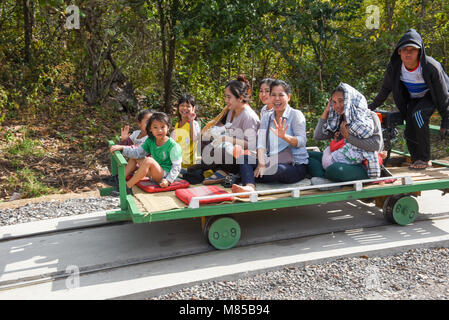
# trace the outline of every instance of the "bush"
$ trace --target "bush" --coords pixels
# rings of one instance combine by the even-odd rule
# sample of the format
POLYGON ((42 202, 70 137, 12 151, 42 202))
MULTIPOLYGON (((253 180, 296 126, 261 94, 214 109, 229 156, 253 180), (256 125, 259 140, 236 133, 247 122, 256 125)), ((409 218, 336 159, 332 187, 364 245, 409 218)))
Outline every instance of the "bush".
POLYGON ((53 193, 57 193, 57 189, 50 187, 40 181, 44 178, 29 168, 24 168, 17 171, 15 175, 10 176, 7 181, 10 187, 21 193, 23 198, 38 197, 44 195, 53 193))
POLYGON ((0 87, 0 126, 4 120, 6 116, 6 111, 8 103, 8 97, 7 92, 3 86, 1 84, 0 87))

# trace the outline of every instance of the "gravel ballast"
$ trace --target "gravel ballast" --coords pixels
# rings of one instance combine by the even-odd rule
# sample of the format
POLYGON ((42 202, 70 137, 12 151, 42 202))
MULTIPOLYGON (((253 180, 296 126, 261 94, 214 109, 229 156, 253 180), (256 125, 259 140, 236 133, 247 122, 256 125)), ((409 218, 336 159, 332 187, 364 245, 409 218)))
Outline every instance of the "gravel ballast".
POLYGON ((286 267, 280 270, 265 273, 232 281, 215 281, 207 282, 167 294, 147 298, 153 300, 191 299, 196 300, 216 299, 225 300, 291 300, 315 300, 322 299, 343 300, 347 299, 354 300, 374 299, 379 300, 401 300, 432 299, 445 300, 449 299, 449 248, 438 248, 436 249, 413 249, 403 253, 380 257, 373 257, 363 256, 355 258, 342 258, 328 263, 307 265, 303 267, 286 267))
MULTIPOLYGON (((304 266, 292 266, 231 281, 210 281, 158 296, 149 296, 150 300, 166 300, 191 299, 195 300, 218 299, 258 300, 321 299, 343 300, 377 299, 399 300, 408 299, 428 299, 449 300, 449 248, 418 248, 401 253, 383 256, 344 258, 321 264, 311 264, 304 266)), ((27 204, 21 207, 0 209, 0 226, 12 225, 16 224, 114 209, 119 208, 120 198, 108 197, 91 197, 61 201, 51 201, 27 204)))
POLYGON ((89 198, 74 199, 64 200, 66 201, 53 200, 45 202, 32 203, 16 208, 8 208, 0 209, 0 226, 4 226, 56 218, 83 214, 106 210, 116 209, 120 203, 120 199, 113 197, 91 197, 89 198))

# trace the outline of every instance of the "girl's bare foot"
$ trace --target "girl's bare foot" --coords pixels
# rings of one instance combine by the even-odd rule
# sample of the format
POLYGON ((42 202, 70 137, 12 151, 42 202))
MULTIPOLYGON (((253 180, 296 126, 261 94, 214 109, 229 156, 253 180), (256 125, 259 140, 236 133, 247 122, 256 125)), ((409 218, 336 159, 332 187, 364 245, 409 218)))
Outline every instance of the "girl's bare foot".
MULTIPOLYGON (((231 188, 231 189, 233 193, 237 193, 250 192, 255 191, 255 187, 254 187, 251 185, 242 186, 235 184, 233 184, 231 188)), ((244 198, 248 198, 250 196, 248 195, 243 195, 238 197, 244 198)))

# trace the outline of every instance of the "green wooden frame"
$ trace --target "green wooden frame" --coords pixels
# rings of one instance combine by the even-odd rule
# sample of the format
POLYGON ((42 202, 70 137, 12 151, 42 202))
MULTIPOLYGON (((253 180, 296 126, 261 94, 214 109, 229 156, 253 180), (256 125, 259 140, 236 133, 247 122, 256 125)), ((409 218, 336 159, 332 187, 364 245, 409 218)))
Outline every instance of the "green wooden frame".
MULTIPOLYGON (((110 155, 111 163, 111 175, 114 176, 118 175, 119 184, 120 200, 120 211, 112 211, 107 213, 107 220, 114 221, 130 221, 137 222, 139 221, 134 221, 135 217, 139 217, 140 213, 137 206, 133 196, 126 194, 126 186, 125 167, 127 163, 126 159, 124 158, 120 151, 116 151, 110 155)), ((112 187, 100 189, 100 195, 105 196, 109 195, 116 188, 112 187)), ((108 141, 109 147, 113 146, 115 143, 112 141, 108 141)))
MULTIPOLYGON (((111 155, 111 175, 118 175, 119 180, 120 200, 120 210, 107 212, 107 220, 114 221, 120 221, 127 220, 136 223, 143 223, 212 216, 217 215, 231 214, 275 209, 336 202, 345 201, 351 201, 360 199, 384 197, 394 195, 419 193, 421 191, 434 190, 449 191, 449 179, 414 182, 411 184, 384 186, 377 188, 363 189, 359 191, 353 190, 348 190, 337 192, 323 192, 317 194, 271 200, 264 200, 256 202, 246 202, 229 204, 213 205, 205 205, 198 208, 190 208, 176 209, 152 213, 140 212, 132 195, 127 195, 126 190, 125 167, 127 162, 118 150, 111 155)), ((113 188, 105 188, 100 190, 100 195, 109 195, 113 188)), ((109 141, 110 146, 114 145, 113 141, 109 141)), ((443 163, 442 165, 449 167, 449 165, 443 163)))

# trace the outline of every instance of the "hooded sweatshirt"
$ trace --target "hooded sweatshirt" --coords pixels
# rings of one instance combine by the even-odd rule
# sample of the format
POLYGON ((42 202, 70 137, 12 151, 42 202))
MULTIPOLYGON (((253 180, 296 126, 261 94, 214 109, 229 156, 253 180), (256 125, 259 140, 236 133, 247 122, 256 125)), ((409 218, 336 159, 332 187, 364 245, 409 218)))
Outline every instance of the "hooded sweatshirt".
POLYGON ((382 104, 388 97, 391 92, 393 93, 394 102, 405 120, 407 117, 407 106, 411 98, 409 91, 405 85, 401 80, 401 76, 402 60, 397 50, 404 45, 410 43, 417 44, 420 48, 420 65, 425 83, 430 93, 433 102, 442 117, 441 128, 449 128, 449 77, 444 71, 440 63, 431 57, 426 55, 423 41, 419 33, 414 29, 409 29, 402 37, 397 44, 388 64, 380 92, 369 106, 369 109, 374 110, 382 104))

